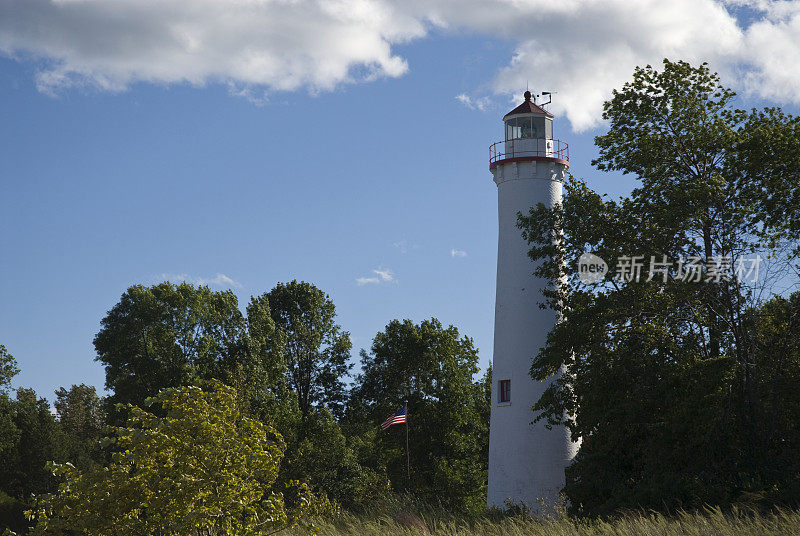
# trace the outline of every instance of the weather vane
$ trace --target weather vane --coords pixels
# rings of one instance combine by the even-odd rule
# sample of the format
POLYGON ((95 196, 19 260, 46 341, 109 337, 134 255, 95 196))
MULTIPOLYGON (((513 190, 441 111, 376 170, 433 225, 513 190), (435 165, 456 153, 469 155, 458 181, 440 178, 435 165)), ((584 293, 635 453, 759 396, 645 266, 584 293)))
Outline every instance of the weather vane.
POLYGON ((550 104, 552 101, 552 95, 558 92, 543 91, 540 95, 536 95, 537 98, 541 96, 548 96, 549 100, 545 102, 538 105, 543 106, 550 104))

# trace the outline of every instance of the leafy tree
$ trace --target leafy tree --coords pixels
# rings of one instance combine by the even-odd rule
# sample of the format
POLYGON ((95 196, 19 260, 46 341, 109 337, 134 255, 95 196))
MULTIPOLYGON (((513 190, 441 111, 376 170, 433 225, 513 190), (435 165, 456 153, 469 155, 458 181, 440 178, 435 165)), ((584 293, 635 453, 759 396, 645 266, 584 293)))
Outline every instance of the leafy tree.
POLYGON ((758 429, 758 443, 754 446, 740 445, 757 453, 755 460, 756 468, 765 488, 764 497, 771 503, 792 504, 800 498, 800 392, 797 387, 800 383, 800 292, 796 292, 787 297, 775 296, 759 308, 748 311, 746 322, 747 332, 751 334, 754 347, 753 354, 753 364, 760 372, 754 397, 761 401, 760 412, 756 418, 760 425, 758 429))
POLYGON ((7 350, 5 346, 0 345, 0 527, 8 527, 15 530, 22 530, 26 525, 22 513, 25 507, 23 502, 9 493, 20 493, 12 477, 15 463, 18 459, 18 449, 20 437, 20 432, 16 425, 16 419, 15 402, 7 395, 11 380, 19 371, 16 360, 7 350))
POLYGON ((45 469, 46 462, 53 460, 64 460, 63 436, 47 400, 38 397, 32 389, 18 388, 13 406, 13 414, 14 424, 19 438, 10 456, 5 461, 4 468, 7 472, 0 479, 5 483, 4 487, 6 492, 18 498, 25 498, 32 493, 39 493, 51 489, 55 483, 50 472, 45 469))
MULTIPOLYGON (((345 390, 342 376, 348 371, 349 337, 334 323, 335 309, 331 300, 311 284, 293 282, 286 285, 279 285, 271 292, 251 299, 243 316, 232 292, 212 292, 208 288, 165 283, 151 287, 132 286, 103 320, 103 328, 94 341, 99 360, 106 365, 107 387, 113 390, 109 405, 122 402, 141 406, 146 398, 163 388, 193 385, 214 378, 234 387, 240 398, 238 407, 277 429, 287 438, 286 458, 278 480, 282 484, 298 478, 344 503, 351 503, 375 477, 353 462, 354 456, 341 441, 343 437, 337 422, 329 418, 326 407, 340 414, 345 390), (324 473, 313 460, 324 458, 330 462, 324 473)), ((112 421, 119 423, 125 415, 115 414, 112 421)))
POLYGON ((103 401, 97 394, 94 386, 80 385, 72 385, 70 389, 60 388, 55 392, 57 398, 54 403, 61 429, 65 437, 66 458, 79 468, 83 468, 92 463, 99 463, 103 462, 100 443, 105 425, 105 413, 103 401))
POLYGON ((765 278, 754 284, 735 269, 748 256, 769 252, 773 268, 788 268, 796 250, 800 217, 800 121, 775 109, 744 111, 732 108, 733 95, 705 65, 697 66, 665 60, 663 69, 637 68, 632 79, 605 104, 604 118, 611 124, 608 133, 595 138, 600 151, 597 168, 633 174, 642 185, 619 201, 607 200, 573 177, 566 185, 563 204, 549 210, 541 204, 520 217, 520 226, 530 245, 536 273, 551 280, 552 290, 545 291, 544 305, 559 311, 562 319, 549 334, 547 345, 533 360, 532 376, 540 380, 563 371, 535 406, 540 419, 566 424, 583 445, 568 473, 566 493, 574 509, 587 513, 606 513, 618 508, 656 508, 729 503, 746 494, 760 493, 787 482, 769 469, 775 447, 788 445, 784 429, 765 434, 763 416, 791 402, 759 397, 759 391, 777 382, 768 362, 758 358, 752 311, 760 311, 759 292, 768 291, 765 278), (581 283, 576 271, 579 257, 588 250, 611 262, 626 256, 641 256, 645 263, 644 278, 607 278, 594 286, 581 283), (663 262, 663 255, 672 260, 698 258, 700 283, 681 277, 686 270, 675 263, 648 281, 648 261, 663 262), (724 278, 711 278, 714 257, 726 257, 732 266, 724 278))
POLYGON ((14 401, 5 393, 0 393, 0 527, 8 527, 14 530, 23 530, 26 524, 22 513, 26 506, 19 498, 12 495, 21 492, 12 479, 15 464, 18 458, 17 450, 19 443, 20 433, 15 423, 15 410, 14 401))
POLYGON ((31 494, 49 492, 55 488, 56 481, 45 467, 46 462, 50 460, 65 461, 64 437, 45 399, 37 397, 33 390, 21 388, 16 392, 16 399, 12 400, 4 393, 0 394, 0 473, 0 522, 16 530, 23 530, 26 524, 21 512, 26 508, 31 494))
POLYGON ((478 371, 478 354, 470 338, 461 336, 455 326, 444 328, 438 320, 432 319, 416 324, 409 320, 389 322, 384 331, 376 335, 370 353, 362 352, 362 371, 353 390, 348 421, 365 423, 372 432, 374 451, 368 455, 386 471, 395 490, 407 489, 432 501, 441 501, 460 511, 479 511, 484 507, 487 471, 488 423, 484 386, 480 383, 473 383, 473 377, 478 371), (407 399, 408 404, 411 480, 409 484, 406 473, 405 430, 403 426, 394 426, 383 432, 374 432, 375 428, 389 415, 404 405, 407 399))
POLYGON ((284 435, 287 445, 286 456, 281 467, 280 481, 304 481, 314 490, 322 492, 342 506, 349 508, 365 508, 384 497, 388 489, 388 481, 384 476, 360 463, 355 450, 331 412, 325 408, 314 409, 304 417, 298 411, 294 413, 290 422, 285 421, 277 426, 288 431, 284 435))
POLYGON ((0 345, 0 459, 7 459, 9 454, 16 444, 18 440, 16 427, 14 423, 13 403, 8 396, 8 388, 12 379, 19 371, 16 361, 13 356, 9 354, 5 346, 0 345))
POLYGON ((117 428, 112 439, 115 452, 109 467, 97 467, 81 472, 70 464, 53 466, 54 472, 64 479, 56 494, 42 497, 35 513, 37 523, 33 534, 138 535, 249 535, 264 534, 292 525, 313 500, 306 492, 298 497, 299 510, 286 512, 283 496, 273 488, 284 447, 282 438, 275 430, 246 416, 237 406, 237 395, 233 389, 216 382, 209 393, 195 387, 165 389, 147 403, 159 407, 163 416, 130 405, 126 426, 117 428))
POLYGON ((244 366, 238 367, 234 381, 229 382, 236 386, 240 393, 245 393, 249 412, 262 418, 276 411, 276 397, 280 398, 280 392, 286 391, 282 383, 286 368, 283 354, 286 343, 285 334, 275 329, 275 325, 271 315, 269 303, 264 295, 257 297, 251 297, 246 309, 248 330, 248 350, 250 357, 244 366))
POLYGON ((316 407, 327 407, 337 416, 341 414, 346 396, 346 387, 344 381, 351 367, 348 363, 352 344, 348 332, 343 332, 335 322, 335 306, 329 296, 312 284, 294 280, 286 284, 280 283, 262 297, 268 301, 271 315, 277 332, 282 335, 285 342, 286 381, 289 389, 296 393, 300 410, 305 417, 316 407))
POLYGON ((110 405, 121 403, 139 405, 163 388, 194 384, 212 378, 240 386, 257 406, 264 406, 268 391, 280 367, 280 339, 272 336, 274 329, 265 300, 252 300, 247 308, 248 319, 239 310, 237 297, 230 291, 215 292, 206 287, 195 287, 185 283, 178 285, 165 282, 151 287, 131 286, 102 321, 102 328, 94 340, 98 359, 106 368, 106 387, 114 392, 109 398, 110 405))
POLYGON ((0 393, 6 392, 10 384, 12 378, 19 373, 16 361, 13 356, 9 353, 4 345, 0 345, 0 393))

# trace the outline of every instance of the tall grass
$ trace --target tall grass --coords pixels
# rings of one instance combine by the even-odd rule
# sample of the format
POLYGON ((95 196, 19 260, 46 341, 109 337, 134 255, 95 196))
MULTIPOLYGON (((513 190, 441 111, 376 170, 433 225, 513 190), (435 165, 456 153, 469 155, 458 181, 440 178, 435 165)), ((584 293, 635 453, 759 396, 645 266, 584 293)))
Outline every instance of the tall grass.
MULTIPOLYGON (((718 509, 708 509, 702 512, 684 513, 668 516, 657 514, 630 514, 611 520, 578 520, 562 515, 538 518, 525 515, 468 517, 455 516, 440 508, 406 502, 402 505, 398 503, 382 505, 372 512, 358 515, 346 513, 334 520, 318 521, 316 528, 320 536, 352 536, 417 535, 434 534, 438 536, 647 536, 698 536, 712 535, 729 536, 800 535, 800 511, 788 510, 765 514, 735 510, 725 513, 718 509)), ((306 531, 295 531, 299 535, 306 531)))

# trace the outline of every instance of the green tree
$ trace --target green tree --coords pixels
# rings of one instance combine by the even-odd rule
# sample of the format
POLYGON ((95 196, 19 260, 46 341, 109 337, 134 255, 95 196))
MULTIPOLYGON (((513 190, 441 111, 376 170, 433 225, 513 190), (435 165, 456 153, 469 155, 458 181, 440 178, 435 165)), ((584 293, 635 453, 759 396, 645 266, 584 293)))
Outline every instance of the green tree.
POLYGON ((323 492, 329 497, 348 509, 367 508, 377 500, 384 497, 388 488, 388 481, 382 474, 361 464, 352 443, 352 438, 346 437, 340 425, 327 408, 312 409, 304 418, 299 411, 293 412, 291 418, 278 425, 279 430, 288 430, 284 435, 287 445, 286 456, 281 467, 280 481, 304 481, 315 491, 323 492))
POLYGON ((461 511, 479 511, 484 507, 487 475, 488 421, 483 382, 473 383, 473 377, 478 371, 478 354, 470 338, 462 336, 454 326, 444 328, 438 320, 432 319, 416 324, 409 320, 393 320, 374 339, 370 353, 362 352, 362 369, 352 393, 348 420, 373 429, 374 452, 368 455, 379 464, 378 469, 385 469, 395 490, 407 489, 429 500, 442 502, 461 511), (375 428, 388 416, 402 406, 407 399, 411 470, 411 483, 407 480, 404 426, 394 426, 383 432, 374 433, 375 428))
POLYGON ((15 358, 9 353, 4 345, 0 345, 0 393, 6 392, 10 385, 12 378, 19 373, 19 370, 15 358))
POLYGON ((57 398, 54 403, 61 429, 65 439, 66 458, 79 468, 83 468, 92 463, 102 463, 102 452, 100 443, 105 425, 105 413, 103 401, 97 394, 95 386, 79 385, 72 385, 70 389, 60 388, 55 392, 57 398))
POLYGON ((748 311, 746 320, 747 332, 752 334, 753 350, 753 364, 760 372, 754 397, 762 401, 757 419, 760 424, 756 452, 760 452, 758 469, 763 483, 765 497, 770 503, 789 504, 796 503, 800 497, 800 407, 800 391, 797 387, 800 383, 800 292, 796 292, 787 297, 775 296, 758 308, 748 311))
POLYGON ((275 328, 285 342, 285 371, 288 388, 296 393, 300 410, 304 416, 309 414, 314 407, 327 407, 337 416, 341 415, 347 392, 344 380, 352 366, 348 364, 351 347, 349 333, 343 331, 335 321, 335 305, 328 295, 310 283, 293 281, 286 283, 280 283, 264 296, 268 302, 275 328))
POLYGON ((0 460, 8 458, 8 455, 15 446, 18 440, 16 427, 14 423, 13 404, 12 400, 8 397, 8 390, 11 380, 19 371, 16 361, 13 356, 9 354, 5 346, 0 345, 0 460))
POLYGON ((273 338, 279 338, 284 351, 283 381, 278 382, 274 390, 277 402, 272 412, 267 417, 284 436, 287 448, 279 479, 283 481, 299 480, 307 483, 316 491, 323 492, 341 504, 351 507, 357 503, 369 501, 385 484, 377 474, 361 466, 350 447, 337 419, 342 413, 347 391, 344 381, 351 367, 348 363, 351 345, 348 333, 342 331, 335 321, 335 307, 329 296, 310 283, 292 281, 279 284, 269 292, 253 299, 267 304, 275 327, 273 338))
POLYGON ((160 407, 159 415, 131 405, 126 426, 117 428, 112 438, 114 451, 110 466, 80 471, 70 464, 54 466, 54 472, 64 479, 56 493, 42 498, 35 512, 37 524, 33 534, 136 535, 248 535, 265 534, 292 525, 312 500, 305 492, 299 498, 300 510, 287 513, 282 494, 273 488, 285 445, 276 431, 249 417, 238 408, 236 390, 216 382, 207 393, 196 387, 164 389, 147 403, 160 407))
POLYGON ((280 339, 273 337, 274 328, 265 300, 252 300, 247 308, 248 319, 239 310, 237 297, 230 291, 215 292, 206 287, 195 287, 185 283, 178 285, 165 282, 151 287, 131 286, 102 321, 102 328, 94 340, 97 358, 106 368, 106 388, 113 391, 108 403, 142 405, 145 399, 158 393, 160 389, 192 384, 214 378, 230 384, 235 384, 245 391, 244 395, 260 407, 266 403, 267 393, 281 368, 280 339))
POLYGON ((35 493, 46 493, 55 489, 56 481, 50 472, 46 470, 45 465, 50 460, 65 461, 64 436, 45 399, 37 397, 32 389, 19 388, 16 393, 16 399, 12 400, 4 393, 0 394, 0 459, 0 522, 16 530, 22 530, 27 526, 21 512, 29 505, 30 494, 35 493))
POLYGON ((50 490, 55 483, 50 472, 44 468, 47 461, 64 459, 63 436, 56 420, 46 399, 38 397, 32 389, 18 388, 13 406, 14 425, 17 431, 18 440, 13 450, 5 461, 4 467, 6 471, 0 480, 4 482, 7 494, 24 499, 32 493, 38 493, 50 490))
POLYGON ((17 449, 19 442, 20 434, 15 422, 15 412, 14 401, 7 395, 11 380, 19 371, 16 361, 13 356, 9 354, 5 346, 0 345, 0 526, 10 527, 15 530, 21 530, 26 526, 21 513, 26 505, 8 493, 13 492, 10 477, 15 462, 17 458, 17 449))
POLYGON ((796 250, 800 216, 800 121, 773 108, 748 112, 732 108, 734 96, 707 67, 665 60, 663 69, 637 68, 632 79, 605 104, 604 118, 609 121, 609 132, 596 138, 600 153, 595 163, 599 169, 633 174, 641 185, 619 201, 606 200, 574 177, 566 183, 563 204, 549 211, 541 204, 520 217, 520 226, 530 245, 536 272, 553 282, 544 297, 544 304, 559 311, 563 320, 549 334, 547 346, 534 359, 531 373, 538 380, 564 370, 535 406, 539 417, 570 426, 574 438, 584 442, 568 474, 566 493, 574 508, 585 513, 606 513, 618 508, 658 508, 732 502, 747 493, 760 493, 782 482, 769 468, 771 452, 787 438, 775 429, 765 445, 763 415, 776 409, 757 393, 776 379, 768 364, 758 359, 750 315, 759 308, 758 293, 768 291, 765 278, 754 284, 734 269, 756 254, 770 253, 772 267, 787 268, 796 250), (577 276, 578 259, 587 250, 611 262, 612 270, 623 268, 613 260, 640 255, 645 264, 644 278, 608 278, 595 285, 584 285, 577 276), (673 261, 667 273, 647 280, 649 260, 662 261, 664 256, 673 261), (727 258, 733 267, 720 281, 710 276, 715 257, 727 258), (700 283, 684 279, 686 260, 698 260, 700 283), (682 270, 674 261, 685 260, 682 270))
POLYGON ((286 344, 285 334, 275 329, 275 325, 271 315, 269 303, 265 295, 257 297, 251 297, 246 309, 248 330, 248 351, 250 357, 244 365, 237 368, 234 381, 230 382, 235 385, 241 394, 247 394, 244 398, 247 402, 250 413, 264 418, 268 415, 277 411, 277 402, 281 392, 286 392, 283 383, 286 367, 283 354, 286 344))

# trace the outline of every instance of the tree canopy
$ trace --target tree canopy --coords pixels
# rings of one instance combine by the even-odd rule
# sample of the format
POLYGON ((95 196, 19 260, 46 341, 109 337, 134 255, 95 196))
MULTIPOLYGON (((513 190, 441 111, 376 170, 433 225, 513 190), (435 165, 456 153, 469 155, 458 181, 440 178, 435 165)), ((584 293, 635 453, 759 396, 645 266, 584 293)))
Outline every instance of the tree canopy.
POLYGON ((97 395, 95 387, 83 384, 72 385, 70 389, 60 388, 55 391, 56 397, 54 404, 58 417, 58 421, 64 437, 65 458, 78 467, 83 468, 93 463, 103 463, 103 455, 101 442, 106 424, 106 414, 103 399, 97 395))
POLYGON ((478 354, 470 337, 462 336, 454 326, 445 327, 435 318, 416 324, 410 320, 393 320, 374 339, 370 353, 362 352, 362 369, 352 393, 349 420, 361 422, 373 432, 370 436, 377 454, 373 459, 384 464, 394 489, 405 489, 431 500, 444 502, 453 508, 465 511, 478 511, 484 507, 488 457, 488 417, 488 401, 483 383, 473 383, 473 377, 478 371, 478 354), (407 399, 409 421, 411 481, 406 476, 405 431, 402 426, 394 426, 383 432, 376 432, 378 424, 405 404, 407 399))
POLYGON ((155 395, 163 388, 195 384, 201 381, 215 379, 232 384, 239 383, 257 403, 264 403, 265 393, 274 383, 281 368, 280 338, 273 337, 274 328, 266 301, 253 299, 247 307, 247 319, 239 309, 237 297, 230 291, 213 291, 203 286, 198 287, 185 283, 177 285, 167 282, 149 287, 139 285, 130 287, 102 321, 102 328, 94 340, 97 358, 106 368, 106 388, 113 391, 108 403, 142 405, 145 399, 155 395), (243 375, 249 379, 242 384, 243 375))
POLYGON ((276 330, 285 340, 286 381, 289 389, 297 395, 300 410, 305 416, 315 407, 326 407, 337 415, 341 415, 346 397, 345 379, 351 366, 348 362, 352 345, 348 332, 342 331, 336 320, 335 305, 328 295, 312 284, 294 280, 288 283, 280 283, 263 296, 269 303, 270 311, 276 330))
POLYGON ((208 392, 196 387, 166 388, 147 401, 148 406, 157 406, 163 416, 134 406, 129 407, 129 417, 125 426, 116 428, 111 439, 114 452, 109 466, 80 471, 70 464, 53 465, 54 472, 63 479, 56 493, 42 497, 34 513, 37 521, 33 534, 79 533, 88 535, 125 534, 146 536, 168 534, 191 536, 208 535, 259 535, 293 524, 299 514, 311 504, 311 496, 303 494, 298 512, 287 512, 282 493, 273 487, 284 448, 283 440, 276 431, 239 411, 235 390, 215 381, 208 392))
POLYGON ((4 345, 0 345, 0 393, 7 391, 13 377, 19 373, 17 363, 13 356, 9 353, 4 345))
POLYGON ((14 400, 5 393, 0 393, 0 526, 5 525, 16 530, 22 530, 27 526, 22 513, 29 505, 31 494, 46 493, 53 490, 57 484, 50 471, 46 469, 45 464, 52 460, 64 462, 69 452, 65 436, 46 399, 38 397, 32 389, 18 388, 14 400))

